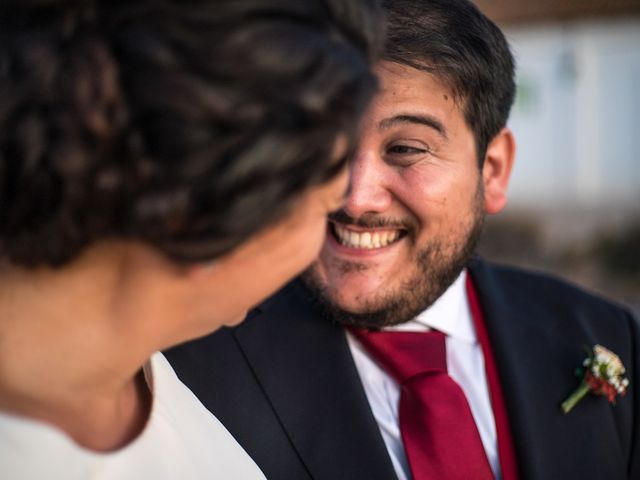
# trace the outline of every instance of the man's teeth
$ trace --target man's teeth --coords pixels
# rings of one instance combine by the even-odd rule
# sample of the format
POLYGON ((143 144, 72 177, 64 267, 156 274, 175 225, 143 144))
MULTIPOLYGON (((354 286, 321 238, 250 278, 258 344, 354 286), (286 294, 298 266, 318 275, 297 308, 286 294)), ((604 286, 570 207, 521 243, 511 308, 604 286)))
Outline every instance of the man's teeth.
POLYGON ((356 232, 348 230, 347 229, 336 224, 334 224, 334 228, 337 238, 342 245, 353 248, 358 248, 369 249, 385 247, 397 240, 401 232, 397 230, 392 230, 365 232, 356 232))

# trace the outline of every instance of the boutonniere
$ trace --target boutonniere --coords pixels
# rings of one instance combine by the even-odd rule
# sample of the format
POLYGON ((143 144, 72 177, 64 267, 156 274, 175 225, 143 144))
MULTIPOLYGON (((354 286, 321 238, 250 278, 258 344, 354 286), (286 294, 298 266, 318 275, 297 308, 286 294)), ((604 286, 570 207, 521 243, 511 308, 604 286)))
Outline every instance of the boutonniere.
POLYGON ((589 352, 588 356, 583 362, 582 367, 576 370, 576 375, 581 378, 581 382, 578 388, 562 403, 561 408, 566 415, 581 399, 589 393, 606 396, 610 403, 615 404, 615 400, 618 395, 622 396, 626 393, 626 389, 629 384, 629 380, 624 377, 625 369, 619 357, 611 351, 600 345, 595 345, 589 352))

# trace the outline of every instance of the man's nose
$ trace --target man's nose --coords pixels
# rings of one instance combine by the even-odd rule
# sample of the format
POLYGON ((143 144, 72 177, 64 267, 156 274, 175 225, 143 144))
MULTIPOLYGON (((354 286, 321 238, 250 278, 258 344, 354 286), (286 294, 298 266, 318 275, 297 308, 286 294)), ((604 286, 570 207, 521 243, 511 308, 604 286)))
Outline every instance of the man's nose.
POLYGON ((392 195, 388 187, 391 173, 387 164, 373 152, 357 152, 350 162, 350 185, 344 209, 351 217, 357 218, 366 213, 380 213, 386 211, 392 203, 392 195))

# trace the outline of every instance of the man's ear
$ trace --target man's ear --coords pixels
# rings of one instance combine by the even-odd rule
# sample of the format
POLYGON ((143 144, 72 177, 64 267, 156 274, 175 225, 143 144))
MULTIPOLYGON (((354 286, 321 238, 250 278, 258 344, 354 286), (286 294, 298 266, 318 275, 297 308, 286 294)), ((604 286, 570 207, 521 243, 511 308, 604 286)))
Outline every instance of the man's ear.
POLYGON ((488 145, 482 169, 484 192, 484 204, 485 212, 489 214, 493 214, 497 213, 503 209, 507 202, 506 193, 514 160, 516 147, 514 137, 510 129, 504 127, 493 139, 488 145))

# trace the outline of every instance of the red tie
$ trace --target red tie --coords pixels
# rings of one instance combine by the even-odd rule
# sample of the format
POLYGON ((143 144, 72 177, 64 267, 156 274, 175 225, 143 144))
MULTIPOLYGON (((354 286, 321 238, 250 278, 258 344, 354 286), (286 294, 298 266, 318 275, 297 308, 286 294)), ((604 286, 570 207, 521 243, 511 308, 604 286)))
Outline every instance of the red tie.
POLYGON ((488 480, 494 478, 468 403, 462 390, 447 373, 445 339, 441 332, 370 332, 360 329, 350 329, 367 350, 400 385, 399 421, 402 438, 412 474, 413 480, 488 480))

